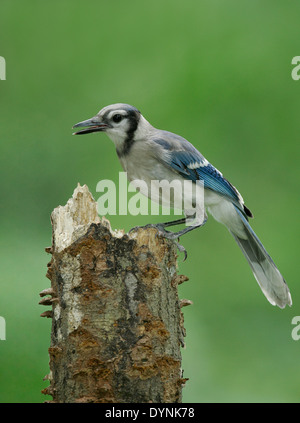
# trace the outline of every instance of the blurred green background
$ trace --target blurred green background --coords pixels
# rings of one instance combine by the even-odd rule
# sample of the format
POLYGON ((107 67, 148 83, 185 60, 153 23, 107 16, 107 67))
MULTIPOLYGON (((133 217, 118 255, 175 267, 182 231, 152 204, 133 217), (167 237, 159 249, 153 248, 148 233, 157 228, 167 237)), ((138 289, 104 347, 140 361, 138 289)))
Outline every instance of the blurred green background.
MULTIPOLYGON (((274 0, 228 1, 217 0, 113 1, 17 1, 0 0, 0 53, 7 61, 7 81, 0 81, 0 121, 1 223, 0 252, 1 262, 0 315, 6 319, 6 341, 0 341, 0 402, 42 402, 50 399, 39 392, 49 384, 41 379, 48 371, 48 349, 50 342, 50 321, 38 316, 46 309, 38 305, 40 291, 51 284, 45 277, 46 265, 50 258, 43 249, 51 244, 50 214, 56 206, 65 204, 78 183, 87 184, 97 200, 96 183, 103 178, 118 181, 118 173, 121 169, 111 141, 103 134, 72 138, 72 125, 94 115, 103 107, 114 102, 125 102, 136 106, 153 125, 182 135, 194 144, 240 191, 255 216, 252 225, 288 282, 293 298, 293 307, 281 310, 270 305, 261 292, 244 257, 226 229, 210 218, 205 227, 189 234, 181 240, 190 255, 185 263, 179 256, 179 271, 191 279, 179 287, 180 297, 192 300, 194 305, 185 309, 186 347, 182 352, 184 376, 190 379, 184 390, 184 402, 298 402, 300 398, 299 373, 299 343, 291 338, 293 316, 300 315, 299 258, 299 135, 300 83, 291 78, 291 59, 299 54, 299 24, 300 2, 274 0)), ((166 219, 125 216, 109 216, 113 227, 128 230, 133 226, 166 219)))

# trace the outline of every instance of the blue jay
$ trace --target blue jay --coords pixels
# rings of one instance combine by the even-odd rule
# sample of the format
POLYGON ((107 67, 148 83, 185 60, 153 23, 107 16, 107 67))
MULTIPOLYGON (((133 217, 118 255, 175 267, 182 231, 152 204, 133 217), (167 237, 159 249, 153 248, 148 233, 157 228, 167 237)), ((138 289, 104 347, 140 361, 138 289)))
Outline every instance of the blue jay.
MULTIPOLYGON (((75 124, 74 128, 84 128, 73 134, 77 135, 98 132, 105 132, 115 145, 120 162, 130 181, 137 179, 144 180, 149 188, 152 180, 166 180, 171 181, 177 179, 194 181, 204 181, 204 205, 206 210, 219 222, 224 224, 233 236, 246 258, 263 293, 271 304, 284 308, 287 304, 291 307, 292 301, 289 289, 283 277, 248 222, 248 218, 253 217, 252 213, 245 205, 242 197, 236 188, 190 143, 179 135, 153 127, 135 107, 125 104, 120 103, 106 106, 93 118, 75 124)), ((188 226, 177 232, 166 231, 164 228, 186 222, 186 218, 151 226, 156 226, 164 236, 174 239, 204 224, 206 220, 206 214, 203 222, 188 226)))

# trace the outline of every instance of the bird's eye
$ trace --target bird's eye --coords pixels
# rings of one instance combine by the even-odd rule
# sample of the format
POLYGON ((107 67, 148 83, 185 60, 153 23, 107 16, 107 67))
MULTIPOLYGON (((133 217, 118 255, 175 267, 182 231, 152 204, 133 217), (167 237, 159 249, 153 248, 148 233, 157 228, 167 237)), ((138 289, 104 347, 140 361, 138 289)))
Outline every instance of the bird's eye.
POLYGON ((123 118, 124 117, 120 114, 115 114, 112 119, 114 119, 112 120, 116 123, 119 123, 123 118))

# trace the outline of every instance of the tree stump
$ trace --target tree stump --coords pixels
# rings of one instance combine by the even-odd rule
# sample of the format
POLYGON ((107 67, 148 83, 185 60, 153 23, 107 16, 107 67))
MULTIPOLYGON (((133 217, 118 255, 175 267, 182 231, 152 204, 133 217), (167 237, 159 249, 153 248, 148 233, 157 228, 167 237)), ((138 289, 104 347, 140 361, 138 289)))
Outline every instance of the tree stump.
POLYGON ((50 363, 50 373, 45 377, 51 384, 41 392, 54 398, 52 402, 60 403, 81 402, 120 403, 177 403, 182 401, 182 388, 186 380, 182 376, 180 347, 184 345, 183 339, 185 332, 181 307, 191 303, 186 300, 179 301, 177 286, 189 278, 177 274, 176 243, 156 235, 158 230, 140 228, 127 235, 119 230, 113 232, 107 219, 98 217, 96 204, 86 185, 78 185, 72 197, 64 207, 60 206, 54 210, 51 216, 53 231, 52 246, 45 250, 53 255, 48 267, 47 277, 51 280, 51 287, 40 293, 42 305, 51 305, 52 309, 40 315, 52 318, 51 344, 49 349, 50 363))

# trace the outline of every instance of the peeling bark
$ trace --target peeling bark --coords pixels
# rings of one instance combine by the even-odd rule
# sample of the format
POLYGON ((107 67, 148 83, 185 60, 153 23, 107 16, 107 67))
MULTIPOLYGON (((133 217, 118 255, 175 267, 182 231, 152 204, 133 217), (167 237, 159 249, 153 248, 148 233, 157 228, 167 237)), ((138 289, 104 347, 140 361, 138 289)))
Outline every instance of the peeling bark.
POLYGON ((114 403, 159 402, 166 403, 181 402, 183 386, 186 380, 182 378, 180 346, 184 345, 183 339, 185 332, 181 307, 191 304, 188 300, 178 300, 177 285, 187 280, 186 276, 176 274, 176 243, 157 236, 156 228, 140 229, 130 234, 111 230, 109 222, 104 218, 100 220, 97 214, 96 204, 86 186, 78 186, 66 206, 56 208, 51 215, 53 230, 52 246, 45 250, 53 255, 46 275, 51 281, 51 287, 40 292, 40 305, 51 305, 53 309, 42 313, 42 317, 52 317, 51 345, 49 349, 50 363, 50 373, 45 377, 51 384, 41 392, 53 396, 53 402, 91 402, 114 403))

